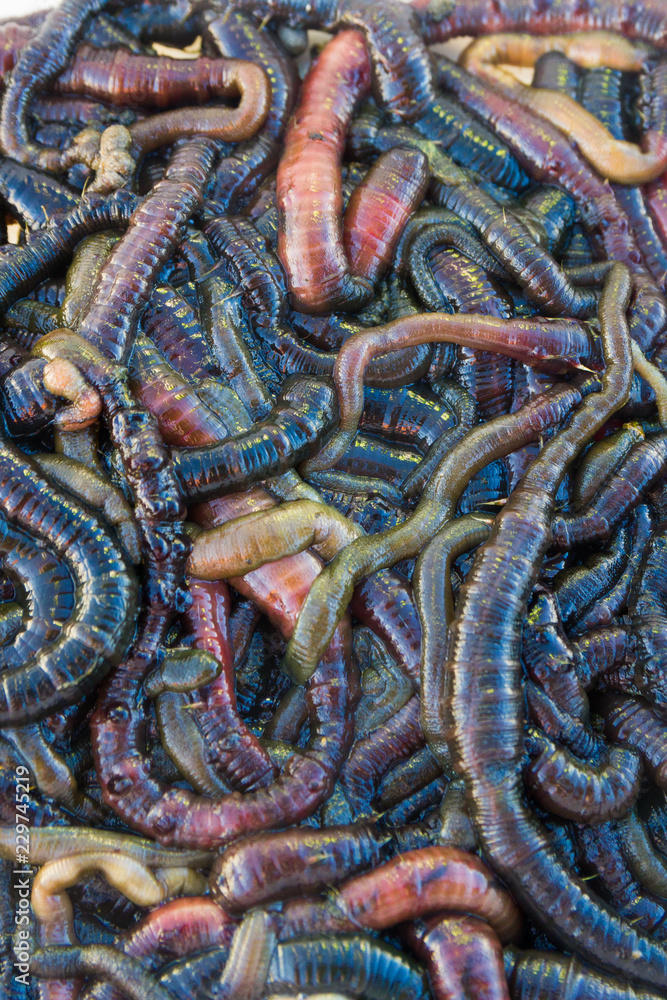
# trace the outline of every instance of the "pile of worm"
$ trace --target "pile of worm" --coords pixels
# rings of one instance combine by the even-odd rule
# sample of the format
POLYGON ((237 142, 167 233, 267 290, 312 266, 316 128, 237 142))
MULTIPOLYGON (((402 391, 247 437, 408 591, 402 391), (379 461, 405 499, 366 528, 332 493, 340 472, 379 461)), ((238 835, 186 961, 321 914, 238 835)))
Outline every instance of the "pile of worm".
POLYGON ((665 0, 149 0, 64 0, 59 7, 0 24, 0 998, 14 1000, 653 1000, 667 997, 667 12, 665 0))

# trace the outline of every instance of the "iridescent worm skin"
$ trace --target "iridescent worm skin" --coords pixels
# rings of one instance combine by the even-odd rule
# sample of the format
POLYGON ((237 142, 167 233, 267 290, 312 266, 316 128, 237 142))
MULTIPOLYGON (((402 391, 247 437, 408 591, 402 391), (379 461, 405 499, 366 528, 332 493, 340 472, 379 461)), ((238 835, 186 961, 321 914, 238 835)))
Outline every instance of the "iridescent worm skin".
POLYGON ((450 157, 442 152, 438 144, 421 138, 415 129, 404 126, 383 127, 377 115, 368 110, 363 113, 365 121, 360 137, 353 124, 351 133, 355 146, 359 143, 362 155, 366 156, 369 149, 375 153, 403 144, 418 148, 427 154, 432 172, 430 195, 435 203, 451 210, 475 227, 486 246, 525 291, 530 300, 548 314, 585 316, 594 311, 595 295, 589 290, 576 288, 545 249, 537 245, 528 228, 508 210, 477 185, 475 175, 470 171, 456 165, 450 157))
POLYGON ((196 311, 171 285, 159 284, 154 288, 147 306, 141 318, 141 328, 146 335, 151 338, 167 362, 190 381, 209 378, 218 374, 218 368, 213 359, 196 311))
POLYGON ((125 663, 122 669, 136 670, 141 674, 152 660, 164 639, 175 608, 179 611, 183 600, 183 570, 190 542, 181 526, 186 510, 155 420, 146 410, 135 404, 125 383, 123 370, 108 360, 90 344, 68 330, 61 330, 42 338, 37 349, 46 360, 63 359, 72 362, 101 397, 112 443, 118 449, 120 460, 134 503, 136 519, 140 530, 145 567, 143 613, 130 667, 125 663))
POLYGON ((187 221, 202 202, 202 192, 216 155, 216 143, 204 137, 190 141, 174 153, 164 177, 141 203, 130 219, 128 231, 113 250, 100 271, 90 306, 79 319, 79 333, 109 357, 124 363, 130 353, 140 311, 147 301, 159 270, 183 237, 187 221))
POLYGON ((219 676, 201 691, 197 700, 202 703, 192 706, 192 713, 204 735, 212 763, 234 789, 241 792, 266 785, 277 776, 277 771, 267 752, 241 718, 237 708, 234 679, 234 664, 228 633, 230 599, 227 585, 222 581, 209 582, 190 578, 188 590, 193 601, 184 614, 184 623, 187 631, 192 635, 195 648, 204 649, 213 654, 222 666, 219 676))
MULTIPOLYGON (((137 922, 131 930, 115 939, 115 947, 125 954, 141 961, 143 967, 153 972, 166 962, 215 947, 228 948, 231 944, 237 921, 229 917, 210 897, 191 897, 174 899, 154 909, 137 922)), ((97 982, 84 992, 86 1000, 121 1000, 123 995, 120 990, 109 983, 97 982)))
POLYGON ((652 709, 648 702, 641 698, 633 698, 618 694, 606 694, 601 697, 596 704, 605 721, 605 736, 611 741, 632 747, 640 753, 647 771, 655 783, 667 791, 667 743, 664 722, 652 709))
POLYGON ((665 920, 667 916, 667 902, 641 885, 625 859, 621 846, 618 824, 612 822, 595 826, 581 826, 577 828, 577 840, 581 850, 581 867, 586 876, 595 877, 596 892, 611 904, 617 914, 656 942, 664 942, 667 935, 665 920))
POLYGON ((369 48, 373 69, 373 86, 383 106, 397 116, 410 119, 419 117, 432 99, 432 70, 428 55, 416 32, 417 23, 410 7, 391 0, 383 0, 370 6, 358 0, 320 0, 315 4, 302 0, 235 0, 234 6, 253 15, 259 20, 272 17, 292 25, 331 31, 343 28, 353 28, 361 32, 369 48))
POLYGON ((71 574, 78 593, 72 617, 56 640, 16 667, 3 673, 0 717, 3 726, 12 726, 38 719, 81 698, 126 652, 133 633, 137 591, 134 576, 120 549, 103 527, 99 518, 58 493, 28 459, 6 442, 0 446, 3 484, 0 490, 0 503, 3 513, 20 527, 50 545, 71 574))
POLYGON ((629 526, 622 524, 607 547, 603 550, 587 557, 580 566, 566 568, 555 576, 552 587, 558 601, 562 621, 568 629, 573 626, 595 600, 603 596, 616 582, 627 563, 630 553, 630 541, 629 526))
POLYGON ((601 176, 622 183, 640 184, 654 180, 667 167, 667 144, 658 130, 649 127, 643 134, 640 147, 623 139, 615 139, 597 117, 591 114, 575 99, 563 93, 525 86, 511 73, 497 64, 507 62, 522 65, 531 65, 540 51, 552 46, 591 66, 613 64, 621 69, 638 70, 645 64, 648 53, 645 49, 603 32, 587 32, 544 38, 519 34, 502 34, 471 42, 458 60, 463 66, 502 93, 557 127, 570 139, 601 176))
POLYGON ((504 967, 502 946, 497 936, 484 921, 461 914, 409 924, 401 932, 402 939, 426 966, 434 1000, 464 1000, 472 995, 477 1000, 510 1000, 504 967))
POLYGON ((442 681, 449 705, 444 715, 452 720, 448 734, 456 767, 464 777, 473 818, 484 853, 535 921, 547 925, 549 936, 608 969, 657 985, 667 986, 667 953, 648 938, 639 934, 610 911, 602 909, 586 887, 566 870, 549 848, 544 829, 528 811, 521 798, 520 770, 523 751, 523 703, 520 687, 519 636, 527 602, 549 543, 555 492, 566 469, 590 435, 595 433, 628 396, 632 369, 628 327, 623 314, 632 289, 627 269, 614 265, 599 301, 606 365, 602 392, 589 396, 573 416, 567 428, 549 441, 497 518, 490 539, 480 549, 460 594, 456 618, 449 632, 448 660, 442 681), (503 595, 502 599, 489 601, 489 594, 503 595))
POLYGON ((4 669, 17 668, 28 659, 39 653, 43 646, 56 638, 74 609, 75 597, 72 577, 60 558, 55 555, 52 549, 39 544, 32 540, 29 534, 3 519, 1 529, 0 553, 2 557, 3 568, 15 585, 19 599, 23 598, 27 606, 21 630, 13 640, 0 649, 0 663, 4 669))
MULTIPOLYGON (((234 218, 221 217, 213 220, 205 226, 205 232, 224 261, 225 270, 233 284, 242 290, 242 297, 247 310, 251 313, 253 329, 262 343, 262 355, 255 360, 255 366, 264 358, 269 365, 283 376, 301 372, 314 375, 333 375, 337 357, 335 352, 321 352, 302 343, 284 322, 289 302, 283 269, 278 259, 268 248, 265 239, 247 218, 239 216, 234 218)), ((426 372, 430 358, 425 348, 418 348, 377 359, 368 372, 368 383, 381 387, 390 387, 416 381, 426 372)))
POLYGON ((279 934, 282 939, 299 934, 316 932, 343 933, 356 929, 382 930, 401 922, 444 910, 465 911, 485 919, 504 941, 512 940, 520 931, 522 922, 521 914, 509 894, 493 878, 488 868, 475 856, 451 847, 433 846, 399 855, 368 873, 356 876, 341 886, 332 899, 323 901, 295 900, 286 903, 278 920, 279 934))
POLYGON ((579 82, 582 72, 580 67, 561 52, 555 50, 545 52, 535 61, 532 85, 534 87, 554 90, 566 94, 576 101, 578 96, 579 82))
POLYGON ((10 252, 0 260, 0 309, 6 309, 13 302, 32 290, 40 281, 48 276, 54 266, 67 260, 77 245, 84 237, 101 230, 126 227, 138 201, 137 197, 126 191, 121 191, 108 198, 89 197, 72 210, 35 236, 29 244, 12 247, 10 252))
POLYGON ((444 457, 431 479, 414 515, 380 535, 356 540, 338 555, 322 573, 322 584, 314 583, 286 652, 285 664, 292 674, 301 678, 309 676, 316 660, 315 648, 322 645, 341 616, 357 581, 378 569, 416 555, 453 515, 459 498, 473 473, 487 465, 490 461, 539 436, 546 427, 558 422, 580 400, 580 394, 573 386, 559 391, 554 391, 528 405, 517 414, 490 421, 473 431, 444 457))
POLYGON ((49 13, 37 32, 21 51, 4 94, 0 116, 0 146, 4 154, 22 163, 57 170, 60 164, 60 154, 38 146, 29 139, 26 120, 28 108, 35 93, 43 89, 65 68, 86 18, 102 9, 105 5, 106 0, 65 0, 60 6, 49 13))
MULTIPOLYGON (((639 248, 648 269, 656 281, 664 288, 667 274, 667 250, 648 210, 642 190, 635 186, 615 185, 613 190, 619 204, 628 217, 639 248)), ((621 139, 626 136, 621 103, 622 73, 606 68, 590 70, 583 76, 580 99, 584 107, 603 122, 615 138, 621 139)))
POLYGON ((246 59, 261 67, 267 74, 271 88, 271 104, 261 129, 256 136, 230 155, 223 158, 215 173, 211 197, 221 212, 235 211, 240 200, 246 201, 277 163, 280 155, 280 142, 296 97, 298 81, 293 60, 289 59, 281 46, 277 44, 270 32, 254 27, 251 22, 234 10, 227 10, 223 17, 213 16, 207 23, 204 37, 211 39, 221 54, 229 58, 246 59))
MULTIPOLYGON (((289 995, 319 993, 327 988, 344 989, 346 996, 383 1000, 390 996, 398 1000, 425 1000, 427 993, 423 972, 417 964, 402 952, 380 940, 359 934, 334 936, 314 936, 294 939, 277 945, 271 957, 265 990, 267 996, 283 992, 289 995)), ((169 988, 177 1000, 185 1000, 192 995, 193 987, 218 981, 226 956, 209 952, 209 956, 195 956, 188 962, 176 963, 161 976, 161 982, 169 988)))
POLYGON ((589 542, 607 538, 616 525, 640 502, 644 492, 663 477, 667 466, 667 434, 659 433, 635 444, 615 471, 603 484, 595 495, 584 508, 572 514, 561 514, 554 517, 552 528, 554 542, 562 548, 567 548, 585 541, 589 542))
POLYGON ((633 580, 644 558, 653 531, 653 521, 649 508, 645 505, 640 505, 636 510, 631 529, 631 553, 626 567, 614 586, 604 595, 594 602, 577 622, 576 631, 585 633, 591 630, 611 625, 615 617, 626 609, 633 580))
POLYGON ((286 383, 274 407, 264 420, 256 424, 249 430, 216 444, 200 448, 172 449, 172 459, 176 475, 189 502, 201 502, 280 474, 300 463, 327 441, 337 424, 338 416, 335 394, 331 385, 321 380, 295 376, 286 383))
POLYGON ((356 310, 372 299, 372 284, 364 278, 352 277, 343 245, 340 219, 342 212, 341 161, 347 128, 357 102, 367 95, 370 85, 370 65, 363 36, 358 31, 343 31, 328 43, 306 78, 295 114, 287 131, 277 176, 277 202, 280 219, 278 253, 287 273, 290 293, 294 306, 308 312, 329 312, 336 309, 356 310))
POLYGON ((373 824, 362 823, 354 825, 333 827, 317 830, 305 828, 274 833, 255 834, 226 849, 216 860, 210 874, 210 886, 213 897, 226 913, 237 915, 253 907, 298 896, 315 894, 341 882, 347 877, 376 866, 382 857, 381 849, 391 836, 381 833, 373 824))
POLYGON ((427 158, 419 150, 394 149, 380 156, 363 181, 354 189, 343 219, 343 244, 349 260, 352 274, 368 279, 375 287, 390 265, 394 250, 409 216, 418 208, 425 195, 430 178, 427 158))
POLYGON ((526 951, 522 952, 508 947, 505 951, 505 968, 512 1000, 571 1000, 575 998, 594 997, 598 1000, 660 1000, 663 993, 642 987, 634 986, 625 980, 607 975, 583 963, 574 955, 559 955, 552 952, 526 951))
POLYGON ((532 759, 524 771, 524 780, 536 801, 551 813, 581 823, 595 824, 618 818, 626 814, 639 794, 642 776, 642 763, 638 754, 626 751, 624 747, 612 747, 597 765, 579 760, 539 730, 528 730, 528 749, 532 759))
MULTIPOLYGON (((410 247, 411 273, 414 277, 417 267, 431 276, 439 301, 425 304, 438 311, 449 306, 456 312, 489 315, 509 319, 512 313, 509 303, 498 287, 478 265, 455 251, 447 249, 436 249, 429 260, 415 259, 415 243, 422 242, 418 238, 410 247)), ((511 360, 494 354, 461 347, 458 351, 458 359, 453 375, 471 394, 479 405, 481 416, 487 419, 509 411, 512 399, 514 365, 511 360)))
POLYGON ((645 435, 639 424, 626 424, 618 430, 593 443, 587 450, 575 469, 572 487, 572 502, 576 508, 581 507, 592 499, 608 477, 627 455, 633 445, 644 439, 645 435))
POLYGON ((490 10, 483 0, 468 0, 465 6, 444 13, 430 0, 415 0, 412 6, 420 20, 423 38, 430 45, 455 36, 487 34, 504 31, 526 31, 535 34, 607 29, 630 38, 652 43, 661 48, 667 48, 667 17, 661 0, 633 0, 627 3, 620 3, 616 0, 588 0, 583 4, 575 0, 563 0, 557 7, 541 5, 534 0, 513 0, 498 5, 490 10))
POLYGON ((3 158, 0 164, 0 199, 15 217, 32 229, 41 229, 45 227, 52 216, 76 208, 79 200, 73 191, 50 176, 34 169, 3 158))
POLYGON ((72 946, 54 946, 44 949, 38 949, 31 955, 31 973, 39 978, 65 980, 88 976, 102 978, 109 981, 131 1000, 173 1000, 172 994, 158 983, 152 975, 146 971, 140 962, 123 954, 113 947, 104 945, 72 946))
POLYGON ((475 111, 484 117, 527 165, 536 179, 562 187, 575 198, 584 224, 601 257, 625 263, 632 270, 636 294, 631 313, 631 333, 643 350, 650 348, 664 327, 667 317, 664 300, 655 283, 640 263, 640 254, 627 219, 610 190, 571 146, 560 139, 560 134, 544 120, 517 106, 509 99, 493 91, 486 85, 443 57, 437 57, 441 84, 451 89, 475 111))

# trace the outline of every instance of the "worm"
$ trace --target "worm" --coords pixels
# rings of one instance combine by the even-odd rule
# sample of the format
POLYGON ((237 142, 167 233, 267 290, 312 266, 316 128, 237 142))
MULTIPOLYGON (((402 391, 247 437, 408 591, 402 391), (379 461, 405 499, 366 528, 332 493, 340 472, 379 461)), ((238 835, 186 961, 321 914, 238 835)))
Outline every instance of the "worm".
POLYGON ((577 631, 583 632, 611 625, 616 615, 622 613, 627 606, 632 583, 644 558, 653 531, 653 520, 648 506, 640 505, 636 510, 631 527, 631 551, 627 565, 614 586, 604 595, 593 603, 577 623, 577 631))
POLYGON ((3 158, 0 164, 0 199, 16 218, 31 229, 41 229, 45 227, 52 216, 67 212, 77 207, 78 200, 71 190, 51 176, 33 168, 17 163, 13 160, 3 158))
POLYGON ((337 827, 328 826, 322 831, 305 829, 265 834, 256 834, 226 849, 218 858, 211 871, 211 890, 213 897, 225 912, 235 915, 255 906, 306 894, 312 894, 339 883, 349 876, 374 867, 380 861, 382 847, 388 838, 370 824, 361 824, 337 827))
MULTIPOLYGON (((645 197, 641 190, 631 186, 615 185, 613 189, 615 197, 630 221, 637 243, 647 267, 656 281, 664 287, 667 264, 667 252, 647 205, 645 197)), ((622 74, 616 70, 605 68, 586 71, 582 81, 580 98, 584 107, 602 121, 616 139, 625 139, 627 126, 622 115, 622 74)))
POLYGON ((340 220, 342 205, 340 164, 347 127, 356 103, 367 95, 370 84, 370 65, 363 36, 359 32, 342 31, 328 44, 306 79, 296 111, 286 134, 277 176, 277 203, 280 220, 278 254, 285 268, 293 304, 304 311, 319 313, 338 309, 355 310, 367 303, 373 295, 370 281, 352 275, 344 251, 340 220))
POLYGON ((476 112, 483 115, 526 163, 536 179, 562 187, 576 200, 582 223, 604 259, 612 258, 627 264, 633 273, 637 293, 631 316, 632 335, 643 349, 650 349, 665 324, 664 300, 656 285, 641 265, 639 251, 631 234, 627 220, 611 192, 570 145, 560 141, 558 131, 545 121, 532 115, 449 61, 440 56, 436 58, 441 84, 450 88, 476 112))
POLYGON ((191 141, 173 155, 164 177, 140 205, 130 219, 126 236, 119 241, 100 270, 94 289, 92 302, 79 318, 78 329, 79 334, 114 360, 125 362, 129 356, 140 310, 147 301, 159 270, 184 234, 186 222, 201 202, 201 193, 215 156, 215 144, 211 139, 199 138, 191 141))
POLYGON ((141 963, 107 945, 89 945, 85 947, 76 946, 66 947, 53 946, 46 949, 38 949, 31 956, 31 972, 40 978, 53 979, 72 979, 76 977, 94 976, 106 979, 131 1000, 173 1000, 173 996, 163 987, 142 967, 141 963))
POLYGON ((639 752, 648 773, 659 787, 665 787, 667 780, 667 771, 665 757, 666 749, 664 726, 662 721, 653 711, 648 702, 641 698, 632 698, 624 695, 610 693, 602 696, 599 700, 599 709, 604 719, 606 737, 611 741, 632 747, 639 752))
POLYGON ((196 647, 211 652, 222 666, 220 674, 200 695, 204 706, 193 709, 192 713, 204 735, 214 765, 234 789, 244 791, 267 784, 276 777, 277 772, 268 754, 241 718, 236 705, 233 671, 234 664, 227 631, 229 619, 230 596, 227 586, 221 582, 210 583, 197 579, 190 579, 189 590, 192 602, 184 614, 184 624, 192 636, 196 647))
POLYGON ((521 928, 521 916, 508 893, 495 882, 485 865, 474 856, 452 847, 433 846, 399 855, 366 874, 358 875, 340 887, 330 901, 295 901, 284 904, 280 921, 280 936, 285 937, 313 931, 339 933, 358 929, 381 930, 402 921, 446 909, 466 911, 488 921, 504 941, 513 939, 521 928))
POLYGON ((499 35, 473 41, 462 54, 459 61, 465 68, 493 85, 503 93, 556 126, 575 142, 584 156, 602 176, 621 183, 640 184, 653 180, 663 172, 667 155, 659 133, 649 130, 642 138, 642 148, 612 137, 593 115, 582 109, 576 100, 566 94, 526 87, 511 74, 497 65, 502 61, 524 65, 533 65, 538 53, 552 47, 563 52, 575 61, 584 60, 587 66, 610 64, 610 56, 618 69, 641 69, 647 52, 629 42, 597 32, 559 36, 534 37, 526 35, 499 35))
POLYGON ((21 665, 4 673, 1 717, 3 725, 15 725, 43 717, 63 705, 70 704, 92 687, 127 651, 134 624, 136 593, 136 582, 127 561, 97 517, 57 493, 36 467, 8 443, 3 442, 0 448, 0 459, 4 468, 4 487, 0 501, 4 515, 14 519, 18 525, 49 544, 71 574, 78 592, 73 615, 53 644, 40 650, 21 665))
POLYGON ((510 1000, 505 973, 502 947, 496 934, 481 920, 461 914, 408 924, 402 932, 402 938, 425 965, 435 1000, 462 1000, 472 994, 477 1000, 510 1000))
MULTIPOLYGON (((215 947, 226 949, 230 948, 237 923, 208 897, 189 897, 167 901, 141 918, 130 931, 119 936, 114 945, 126 955, 139 960, 150 972, 159 969, 165 958, 176 959, 215 947)), ((121 993, 108 982, 98 982, 86 992, 87 1000, 121 1000, 121 993)))
POLYGON ((532 439, 553 422, 557 422, 579 399, 579 393, 571 387, 549 393, 523 408, 518 414, 499 418, 475 429, 444 457, 431 479, 414 515, 382 535, 352 542, 323 572, 321 584, 313 584, 286 652, 285 665, 292 675, 300 678, 308 676, 316 661, 314 646, 324 642, 350 598, 354 586, 361 578, 378 569, 417 554, 419 550, 444 524, 453 514, 458 500, 472 473, 486 466, 489 461, 532 439))
POLYGON ((644 439, 645 433, 638 424, 629 423, 598 441, 593 442, 577 465, 572 488, 572 501, 575 507, 581 507, 593 498, 606 479, 618 466, 634 444, 644 439))
POLYGON ((567 872, 550 850, 543 830, 521 801, 519 771, 523 742, 521 701, 517 693, 519 679, 518 642, 512 639, 519 629, 523 610, 549 542, 554 493, 562 475, 585 441, 622 405, 630 390, 631 360, 628 326, 622 313, 629 299, 630 282, 627 270, 615 265, 607 279, 600 303, 600 317, 607 365, 603 381, 603 392, 587 396, 565 430, 550 440, 497 518, 489 541, 480 548, 460 595, 456 618, 450 629, 448 662, 445 672, 452 732, 450 744, 457 769, 465 779, 475 825, 485 854, 522 902, 522 907, 538 921, 548 921, 550 936, 563 944, 572 943, 579 953, 610 969, 656 984, 666 980, 666 958, 661 948, 623 923, 616 915, 602 910, 584 886, 567 872), (506 593, 512 603, 508 612, 494 612, 491 604, 488 619, 484 615, 488 593, 506 593), (508 565, 504 553, 520 551, 521 567, 507 590, 502 590, 508 565), (562 893, 567 893, 568 909, 561 908, 562 893), (558 885, 558 902, 552 894, 554 883, 558 885), (475 663, 474 682, 469 664, 475 663))
POLYGON ((375 153, 403 144, 416 147, 428 155, 432 178, 429 193, 436 204, 451 210, 473 225, 487 247, 500 261, 518 284, 525 288, 527 296, 547 314, 590 315, 595 305, 595 294, 589 290, 576 288, 544 248, 537 246, 526 226, 475 184, 475 176, 469 171, 460 167, 435 143, 423 139, 412 129, 405 126, 381 127, 381 123, 371 115, 377 124, 366 138, 371 148, 375 153))
POLYGON ((106 0, 66 0, 61 5, 50 12, 35 34, 20 51, 4 94, 0 111, 0 147, 3 153, 20 163, 58 171, 60 164, 60 154, 48 149, 41 148, 29 139, 26 118, 33 95, 45 87, 65 68, 86 18, 102 9, 106 0))
POLYGON ((658 1000, 659 992, 642 987, 636 987, 626 981, 605 974, 586 965, 573 955, 558 955, 550 952, 528 951, 521 952, 511 947, 505 949, 505 966, 511 997, 516 1000, 567 1000, 568 996, 596 995, 601 1000, 658 1000))
POLYGON ((606 760, 595 766, 580 761, 541 732, 529 730, 528 745, 532 760, 524 772, 524 780, 534 798, 545 808, 557 815, 583 823, 594 824, 618 818, 626 814, 638 796, 642 774, 642 765, 638 755, 621 747, 611 747, 606 760))
POLYGON ((369 48, 373 70, 373 85, 383 105, 399 118, 418 118, 433 97, 432 70, 427 53, 417 33, 417 23, 410 8, 392 0, 383 0, 370 10, 356 0, 337 0, 333 3, 308 4, 301 0, 236 0, 235 6, 252 14, 259 19, 274 17, 292 26, 316 28, 327 31, 351 28, 361 31, 369 48))
POLYGON ((428 160, 420 151, 395 149, 381 155, 364 180, 354 189, 343 219, 343 245, 349 260, 352 274, 363 277, 375 287, 390 265, 394 250, 409 216, 418 208, 425 195, 429 180, 428 160))
POLYGON ((0 547, 4 569, 13 583, 20 599, 24 598, 27 606, 24 613, 21 630, 14 639, 0 650, 0 661, 5 669, 15 669, 39 653, 45 644, 55 640, 74 609, 75 594, 72 576, 62 559, 57 556, 51 547, 40 546, 27 532, 3 520, 0 547))
POLYGON ((595 600, 605 595, 616 582, 627 563, 630 553, 630 542, 629 527, 622 524, 615 536, 604 550, 586 558, 581 566, 567 568, 558 573, 553 581, 552 588, 557 598, 561 617, 566 628, 570 628, 595 600))
POLYGON ((207 19, 205 34, 222 54, 229 58, 246 59, 261 67, 267 74, 271 89, 271 104, 263 124, 256 136, 221 161, 215 172, 211 200, 217 206, 216 213, 221 214, 236 210, 240 200, 247 201, 277 163, 280 155, 279 143, 295 102, 298 82, 293 61, 287 58, 282 48, 269 32, 255 28, 249 20, 234 10, 227 10, 222 17, 214 16, 207 19))
POLYGON ((554 518, 552 529, 555 542, 563 549, 584 541, 601 540, 607 538, 619 523, 641 500, 644 491, 660 480, 664 474, 667 439, 662 432, 644 439, 633 446, 615 471, 608 477, 588 504, 573 514, 558 515, 554 518))
POLYGON ((326 441, 336 426, 338 415, 335 395, 330 384, 321 379, 295 376, 285 384, 275 405, 266 418, 247 431, 214 445, 193 449, 172 449, 172 459, 176 476, 190 502, 201 502, 279 474, 293 467, 313 453, 322 440, 326 441))

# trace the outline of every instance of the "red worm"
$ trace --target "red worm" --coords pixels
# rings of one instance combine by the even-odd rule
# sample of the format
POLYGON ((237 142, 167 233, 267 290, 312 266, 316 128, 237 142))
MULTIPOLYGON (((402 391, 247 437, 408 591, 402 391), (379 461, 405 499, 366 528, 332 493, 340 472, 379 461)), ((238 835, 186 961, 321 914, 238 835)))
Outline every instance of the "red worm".
POLYGON ((343 221, 343 240, 352 273, 376 285, 390 265, 394 250, 409 216, 418 208, 424 197, 431 176, 427 158, 419 149, 395 148, 380 156, 365 178, 355 189, 348 204, 343 221))
POLYGON ((326 827, 321 830, 306 828, 250 836, 226 849, 214 863, 211 873, 211 893, 227 913, 240 914, 251 907, 306 894, 316 893, 341 882, 348 876, 374 867, 380 862, 382 845, 391 838, 381 834, 373 824, 364 823, 355 825, 326 827))
POLYGON ((201 56, 193 61, 154 55, 136 55, 123 48, 100 50, 83 44, 78 50, 67 68, 55 81, 55 88, 59 93, 86 96, 106 101, 117 106, 140 106, 165 108, 180 104, 206 103, 214 99, 238 94, 237 72, 245 69, 246 64, 239 60, 201 56))
MULTIPOLYGON (((150 969, 158 969, 167 961, 216 947, 230 947, 238 923, 208 897, 195 897, 191 896, 172 900, 154 909, 135 924, 130 931, 120 936, 114 943, 123 953, 140 960, 150 969)), ((94 989, 95 1000, 123 1000, 124 992, 107 982, 97 982, 94 989)))
POLYGON ((223 581, 210 582, 191 578, 189 587, 192 603, 184 614, 185 630, 193 636, 193 645, 214 655, 223 668, 218 677, 199 693, 202 706, 197 703, 192 707, 192 711, 211 751, 213 766, 218 766, 223 776, 235 790, 243 792, 267 784, 277 776, 277 770, 268 753, 240 717, 236 702, 234 671, 234 659, 229 638, 230 595, 227 584, 223 581))
POLYGON ((365 279, 352 277, 343 246, 341 220, 343 207, 341 162, 347 128, 357 103, 368 94, 370 86, 370 64, 363 35, 352 29, 337 34, 325 47, 304 81, 300 100, 285 137, 284 149, 277 173, 277 202, 280 220, 277 252, 287 273, 291 296, 295 307, 307 312, 321 313, 339 309, 356 310, 370 300, 373 286, 365 279))
POLYGON ((433 846, 399 855, 368 873, 356 877, 341 886, 333 898, 325 901, 294 900, 283 907, 280 931, 281 938, 308 933, 343 933, 361 930, 383 930, 401 922, 444 910, 466 911, 488 921, 505 943, 520 934, 522 923, 521 913, 507 891, 499 885, 484 863, 476 856, 452 847, 433 846))
POLYGON ((408 925, 401 931, 401 937, 426 967, 434 1000, 468 1000, 471 996, 477 1000, 510 1000, 504 967, 502 947, 497 935, 484 921, 462 914, 456 914, 442 918, 438 917, 408 925))

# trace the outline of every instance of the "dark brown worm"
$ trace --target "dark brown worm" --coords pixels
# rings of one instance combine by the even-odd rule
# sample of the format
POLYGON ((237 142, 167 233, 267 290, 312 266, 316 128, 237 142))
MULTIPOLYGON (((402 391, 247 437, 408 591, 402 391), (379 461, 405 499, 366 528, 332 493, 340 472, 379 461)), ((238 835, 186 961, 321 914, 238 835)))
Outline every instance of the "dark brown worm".
POLYGON ((599 709, 605 721, 605 734, 609 740, 632 747, 640 753, 647 771, 658 786, 667 790, 667 741, 664 723, 653 711, 650 705, 643 699, 614 694, 606 694, 599 699, 599 709))
POLYGON ((621 747, 612 747, 604 760, 595 766, 580 761, 538 730, 529 730, 528 747, 532 760, 524 772, 524 780, 536 801, 551 813, 581 823, 594 824, 621 817, 627 813, 639 793, 642 774, 642 766, 640 756, 621 747))
POLYGON ((266 751, 239 715, 234 687, 233 660, 227 632, 230 601, 228 586, 222 581, 208 582, 191 578, 188 590, 193 601, 184 616, 185 626, 192 636, 196 648, 204 649, 213 654, 222 667, 220 674, 199 696, 200 704, 192 708, 192 713, 205 737, 212 763, 235 790, 242 792, 266 785, 277 776, 277 771, 266 751))
POLYGON ((346 130, 356 103, 365 97, 370 87, 370 65, 363 36, 357 31, 343 31, 330 41, 307 76, 295 114, 286 134, 277 177, 277 202, 280 219, 278 253, 286 271, 293 304, 307 312, 325 312, 337 309, 356 310, 372 299, 372 286, 366 279, 353 277, 343 247, 340 217, 342 213, 341 162, 346 130))
POLYGON ((647 505, 640 505, 636 510, 631 527, 631 553, 626 567, 614 586, 604 595, 593 603, 577 622, 577 631, 585 633, 589 630, 611 625, 615 617, 625 611, 629 599, 632 583, 645 555, 651 536, 654 523, 647 505))

